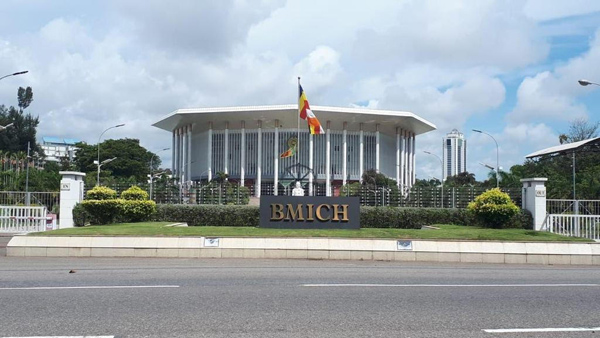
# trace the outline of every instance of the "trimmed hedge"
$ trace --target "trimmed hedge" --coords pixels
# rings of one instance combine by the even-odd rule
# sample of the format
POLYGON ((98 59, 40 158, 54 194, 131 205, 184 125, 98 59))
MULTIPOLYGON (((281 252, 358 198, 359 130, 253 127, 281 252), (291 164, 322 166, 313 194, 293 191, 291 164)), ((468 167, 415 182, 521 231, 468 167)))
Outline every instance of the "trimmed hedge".
POLYGON ((179 222, 185 222, 190 226, 230 226, 253 227, 258 227, 259 223, 259 206, 217 205, 168 205, 162 204, 157 206, 157 211, 153 219, 156 221, 179 222))
POLYGON ((149 198, 149 194, 138 186, 131 186, 131 187, 121 193, 121 198, 125 200, 137 200, 141 201, 148 200, 149 198))
POLYGON ((507 226, 509 226, 514 217, 519 214, 520 209, 514 204, 508 195, 497 188, 487 190, 487 191, 476 197, 474 201, 468 204, 467 209, 475 215, 485 227, 500 228, 507 226))
POLYGON ((86 199, 95 200, 110 200, 115 199, 117 198, 117 194, 115 190, 109 188, 107 187, 97 186, 87 191, 86 195, 86 199))
MULTIPOLYGON (((80 204, 85 212, 89 223, 93 225, 103 225, 118 222, 138 222, 150 220, 156 210, 156 203, 153 201, 114 199, 112 200, 85 200, 80 204)), ((75 209, 74 216, 75 218, 75 209)))
POLYGON ((85 226, 88 221, 89 223, 89 221, 91 217, 84 208, 82 204, 81 203, 77 203, 73 209, 72 211, 74 226, 76 227, 80 227, 85 226))
POLYGON ((436 224, 446 224, 467 225, 471 224, 472 216, 464 209, 409 208, 387 207, 374 207, 362 206, 360 214, 362 228, 385 228, 408 229, 420 229, 422 226, 436 224))

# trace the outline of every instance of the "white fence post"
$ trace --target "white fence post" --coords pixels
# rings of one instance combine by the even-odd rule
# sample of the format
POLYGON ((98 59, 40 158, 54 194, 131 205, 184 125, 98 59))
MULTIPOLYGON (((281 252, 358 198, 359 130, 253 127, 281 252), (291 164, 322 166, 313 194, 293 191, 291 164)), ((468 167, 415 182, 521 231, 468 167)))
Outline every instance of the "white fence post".
POLYGON ((523 185, 522 194, 522 208, 531 212, 534 222, 534 230, 538 231, 542 230, 547 213, 546 210, 546 192, 545 183, 548 178, 528 178, 526 179, 520 179, 523 185))
POLYGON ((61 171, 58 173, 62 175, 60 197, 60 212, 59 229, 65 228, 69 228, 74 226, 72 211, 76 204, 83 201, 84 181, 85 173, 68 171, 61 171))

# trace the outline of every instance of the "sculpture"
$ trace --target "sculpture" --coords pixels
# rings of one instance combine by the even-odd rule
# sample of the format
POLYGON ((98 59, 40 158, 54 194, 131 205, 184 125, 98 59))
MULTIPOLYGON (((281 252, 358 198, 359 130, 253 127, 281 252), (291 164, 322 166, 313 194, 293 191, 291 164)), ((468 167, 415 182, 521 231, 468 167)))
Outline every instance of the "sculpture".
POLYGON ((295 186, 292 191, 292 196, 304 196, 304 190, 301 186, 301 183, 298 181, 296 181, 295 186))

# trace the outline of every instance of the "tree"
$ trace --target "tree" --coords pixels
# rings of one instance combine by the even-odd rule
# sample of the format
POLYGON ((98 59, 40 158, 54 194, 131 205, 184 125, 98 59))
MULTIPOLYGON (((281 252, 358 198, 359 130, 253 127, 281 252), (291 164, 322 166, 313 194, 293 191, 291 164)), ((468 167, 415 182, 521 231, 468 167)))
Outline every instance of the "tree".
POLYGON ((560 144, 576 142, 589 139, 594 138, 598 136, 598 130, 600 126, 600 120, 595 123, 589 122, 587 118, 580 118, 573 120, 570 124, 568 134, 561 134, 559 137, 560 144))
MULTIPOLYGON (((111 139, 103 141, 100 145, 100 161, 116 157, 114 161, 108 163, 102 166, 101 178, 108 181, 110 176, 118 181, 124 181, 137 183, 145 181, 150 171, 150 160, 154 155, 153 166, 155 171, 158 168, 161 162, 159 157, 146 149, 139 144, 139 140, 126 138, 115 140, 111 139)), ((96 178, 97 166, 94 162, 97 160, 98 150, 98 145, 89 145, 83 142, 76 145, 78 149, 76 153, 75 168, 96 178)))
POLYGON ((0 149, 5 151, 14 152, 22 151, 27 153, 27 145, 30 144, 31 152, 43 155, 42 150, 36 142, 36 135, 39 122, 39 117, 34 117, 29 113, 23 113, 27 109, 33 100, 33 93, 31 87, 24 88, 19 87, 17 95, 18 103, 18 109, 12 106, 8 107, 0 104, 0 124, 3 125, 13 124, 13 126, 0 133, 0 149))
POLYGON ((463 172, 456 175, 447 177, 445 182, 445 186, 450 187, 472 186, 476 184, 476 179, 474 174, 472 173, 467 172, 463 172))

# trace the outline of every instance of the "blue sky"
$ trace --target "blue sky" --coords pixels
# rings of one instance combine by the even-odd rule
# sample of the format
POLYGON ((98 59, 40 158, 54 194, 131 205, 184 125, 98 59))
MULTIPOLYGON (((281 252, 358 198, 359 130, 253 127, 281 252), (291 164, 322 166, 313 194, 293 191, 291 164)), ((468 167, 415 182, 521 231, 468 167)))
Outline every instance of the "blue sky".
MULTIPOLYGON (((266 104, 286 104, 295 102, 295 77, 300 75, 311 104, 343 106, 360 105, 383 109, 410 110, 436 124, 439 130, 417 137, 417 177, 439 176, 439 161, 423 153, 424 149, 441 155, 441 137, 456 127, 468 137, 468 169, 482 179, 488 172, 477 162, 495 163, 495 145, 489 137, 471 132, 475 128, 494 134, 500 145, 500 165, 506 169, 525 160, 523 155, 558 143, 558 134, 567 131, 569 121, 579 117, 599 121, 600 88, 580 87, 576 81, 581 78, 600 82, 600 2, 579 0, 461 1, 382 0, 371 3, 360 1, 241 0, 229 1, 178 1, 177 7, 164 1, 83 1, 5 0, 0 3, 0 12, 8 13, 0 23, 0 70, 6 74, 27 68, 30 74, 0 80, 0 103, 15 104, 18 86, 33 86, 35 99, 29 111, 40 116, 39 136, 75 137, 94 144, 103 128, 120 123, 127 125, 106 134, 110 138, 127 137, 139 138, 144 146, 153 151, 170 146, 170 134, 150 126, 159 118, 179 108, 266 104)), ((162 161, 168 166, 170 154, 163 153, 162 161)))

